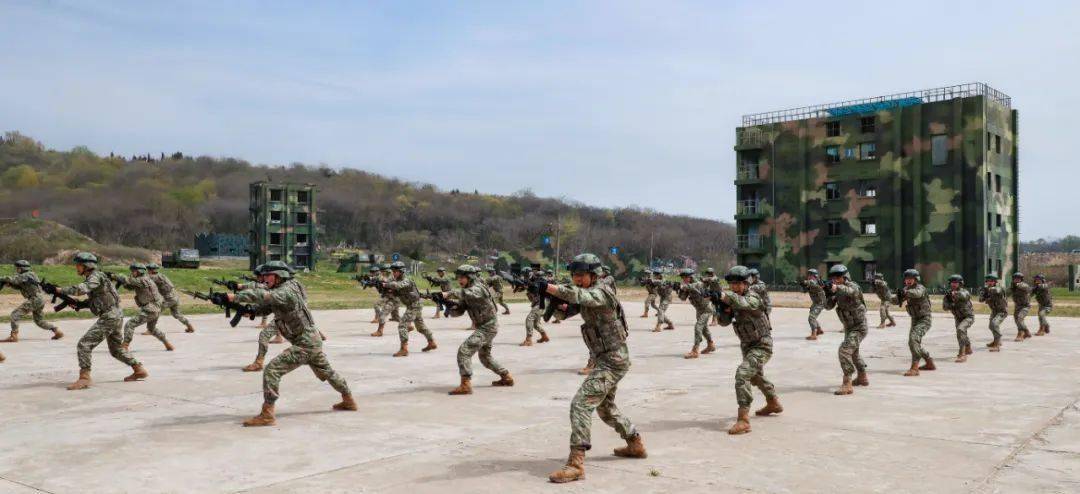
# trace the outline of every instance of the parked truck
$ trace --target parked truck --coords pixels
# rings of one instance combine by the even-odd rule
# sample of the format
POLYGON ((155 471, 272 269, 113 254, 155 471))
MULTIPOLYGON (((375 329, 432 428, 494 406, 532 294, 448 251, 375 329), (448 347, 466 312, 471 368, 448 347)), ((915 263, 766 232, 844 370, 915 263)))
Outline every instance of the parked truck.
POLYGON ((200 265, 200 257, 198 249, 178 249, 171 252, 162 252, 161 256, 162 260, 161 265, 166 268, 198 269, 200 265))

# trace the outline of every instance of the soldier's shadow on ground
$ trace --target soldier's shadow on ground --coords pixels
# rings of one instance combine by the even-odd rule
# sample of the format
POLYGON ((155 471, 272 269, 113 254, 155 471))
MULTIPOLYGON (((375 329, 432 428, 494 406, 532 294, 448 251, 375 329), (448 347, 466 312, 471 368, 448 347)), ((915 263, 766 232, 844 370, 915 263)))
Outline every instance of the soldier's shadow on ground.
POLYGON ((488 477, 498 473, 507 472, 525 472, 531 476, 546 480, 551 472, 559 468, 563 460, 547 459, 500 459, 498 460, 475 460, 465 461, 451 465, 446 472, 417 479, 416 483, 421 484, 428 482, 445 481, 452 481, 470 478, 477 478, 488 477))
POLYGON ((667 432, 692 429, 713 432, 725 431, 731 422, 734 421, 734 417, 713 417, 709 418, 680 420, 661 420, 644 423, 641 424, 641 430, 651 433, 660 432, 667 432))
MULTIPOLYGON (((535 375, 558 374, 562 374, 578 376, 577 371, 580 369, 562 368, 542 368, 538 369, 529 369, 517 372, 514 374, 523 375, 535 375)), ((584 378, 584 375, 579 377, 584 378)))
POLYGON ((833 395, 834 390, 838 389, 838 384, 836 385, 825 385, 784 387, 777 387, 777 393, 781 396, 786 393, 808 392, 811 393, 833 395))

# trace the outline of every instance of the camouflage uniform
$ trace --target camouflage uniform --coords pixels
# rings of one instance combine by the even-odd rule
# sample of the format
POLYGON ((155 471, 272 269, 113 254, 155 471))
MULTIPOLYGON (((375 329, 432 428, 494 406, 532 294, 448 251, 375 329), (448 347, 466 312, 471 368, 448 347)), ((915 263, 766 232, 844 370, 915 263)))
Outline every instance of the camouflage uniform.
POLYGON ((1000 326, 1008 314, 1008 304, 1005 291, 999 284, 994 286, 986 286, 980 291, 979 302, 983 302, 987 304, 991 311, 989 323, 989 328, 993 336, 994 342, 999 342, 1001 338, 1000 326))
POLYGON ((1033 296, 1037 301, 1039 306, 1038 315, 1040 326, 1040 330, 1049 333, 1050 331, 1048 316, 1053 308, 1051 292, 1049 286, 1044 282, 1035 285, 1033 289, 1033 296))
POLYGON ((644 308, 643 317, 648 317, 648 312, 650 308, 658 311, 657 302, 657 284, 652 280, 651 276, 643 281, 643 287, 646 289, 647 295, 644 302, 644 308))
POLYGON ((962 287, 955 291, 947 291, 943 299, 943 310, 951 312, 954 317, 958 343, 960 350, 960 355, 964 355, 967 348, 971 346, 968 331, 974 322, 974 313, 971 300, 971 293, 962 287))
POLYGON ((420 294, 414 282, 408 276, 403 275, 400 280, 393 279, 384 285, 388 290, 393 298, 401 301, 405 306, 405 310, 400 319, 398 328, 401 345, 408 345, 410 326, 412 326, 430 342, 433 341, 433 336, 423 320, 421 312, 422 308, 420 294))
POLYGON ((826 310, 826 294, 821 284, 815 279, 805 279, 799 282, 807 292, 811 300, 811 305, 808 316, 808 323, 811 331, 811 335, 815 336, 822 331, 818 318, 823 311, 826 310))
POLYGON ((135 328, 146 323, 148 331, 162 343, 169 344, 166 336, 156 325, 161 312, 162 297, 159 292, 156 284, 146 273, 138 276, 130 276, 117 275, 113 279, 126 289, 134 291, 136 304, 140 310, 123 325, 123 344, 127 347, 133 339, 135 328))
POLYGON ((10 276, 0 277, 0 284, 5 284, 19 291, 25 301, 16 308, 10 315, 11 341, 16 341, 19 333, 19 321, 31 317, 36 325, 45 330, 57 333, 57 327, 44 319, 43 311, 45 306, 44 294, 39 285, 41 281, 35 273, 25 268, 21 268, 27 270, 10 276))
POLYGON ((532 293, 527 293, 527 298, 531 304, 529 312, 525 320, 526 340, 531 340, 534 331, 539 332, 542 339, 547 337, 546 333, 542 326, 542 318, 544 310, 539 307, 540 298, 532 293))
POLYGON ((906 309, 911 318, 911 327, 909 335, 909 347, 913 367, 917 365, 920 359, 926 360, 928 364, 932 361, 932 357, 922 344, 922 339, 932 326, 931 307, 928 290, 919 282, 903 290, 903 301, 899 298, 898 294, 893 294, 893 303, 906 303, 906 309))
MULTIPOLYGON (((163 273, 159 272, 153 272, 148 275, 151 280, 155 283, 162 299, 161 310, 163 312, 168 311, 172 317, 183 324, 188 332, 194 332, 194 328, 190 322, 180 311, 179 299, 176 293, 173 282, 163 273)), ((147 268, 151 271, 157 271, 152 268, 147 268)))
MULTIPOLYGON (((451 279, 445 276, 445 272, 441 267, 435 278, 425 274, 424 277, 428 282, 434 286, 438 287, 438 291, 445 293, 451 291, 451 279)), ((436 303, 434 318, 440 318, 444 309, 444 307, 438 303, 436 303)))
POLYGON ((880 321, 880 327, 888 326, 895 326, 895 321, 890 313, 889 308, 893 297, 886 282, 879 277, 875 277, 873 284, 873 290, 879 299, 880 303, 879 309, 880 321))
POLYGON ((457 357, 459 372, 462 378, 472 378, 472 357, 478 353, 481 364, 486 368, 501 376, 510 373, 492 357, 492 345, 498 331, 497 308, 495 304, 494 291, 478 280, 478 276, 470 276, 472 281, 468 286, 447 292, 447 299, 458 303, 457 307, 451 310, 450 315, 456 317, 467 313, 476 329, 459 347, 457 357))
POLYGON ((659 302, 656 309, 657 319, 656 327, 658 328, 663 324, 668 325, 669 329, 673 324, 667 315, 667 311, 672 301, 673 285, 660 279, 654 279, 655 283, 659 302))
MULTIPOLYGON (((400 322, 401 318, 399 313, 400 301, 393 291, 385 287, 380 291, 381 311, 379 314, 379 324, 384 325, 388 320, 393 321, 400 322)), ((385 269, 380 276, 383 281, 393 281, 388 273, 385 269)))
MULTIPOLYGON (((701 277, 701 281, 704 285, 707 291, 722 292, 723 288, 719 277, 715 275, 712 271, 707 271, 705 275, 701 277)), ((711 298, 709 301, 711 308, 711 319, 718 324, 719 320, 719 316, 716 311, 716 307, 712 305, 711 298)))
POLYGON ((92 313, 98 318, 80 340, 77 346, 78 362, 81 370, 88 372, 91 368, 91 352, 104 339, 112 356, 126 365, 134 367, 141 364, 123 347, 123 316, 120 306, 120 298, 113 284, 105 274, 91 268, 86 272, 84 281, 77 285, 63 289, 62 292, 68 295, 87 295, 92 313))
POLYGON ((508 315, 509 312, 509 307, 505 302, 503 293, 504 281, 502 277, 496 274, 494 274, 486 278, 485 282, 492 290, 493 294, 493 298, 497 306, 501 306, 508 315))
POLYGON ((748 409, 753 400, 751 385, 756 386, 769 399, 774 401, 777 397, 774 386, 765 376, 763 370, 765 365, 771 358, 773 351, 773 342, 771 336, 771 325, 762 300, 756 293, 748 291, 743 295, 739 295, 732 291, 725 289, 724 294, 732 311, 721 313, 720 322, 722 326, 731 325, 739 339, 743 359, 735 373, 735 392, 739 408, 748 409))
POLYGON ((771 315, 771 300, 768 293, 768 289, 765 283, 755 276, 754 281, 750 286, 750 290, 757 294, 762 303, 766 316, 771 315))
POLYGON ((688 285, 684 284, 678 293, 681 300, 689 300, 696 313, 696 317, 694 329, 694 353, 704 338, 710 348, 713 346, 713 340, 708 325, 715 311, 706 295, 707 290, 703 282, 698 281, 688 285))
POLYGON ((866 371, 866 362, 861 358, 860 351, 861 343, 867 335, 868 329, 866 314, 867 308, 860 285, 849 279, 845 279, 844 284, 834 284, 835 296, 828 299, 825 308, 830 309, 835 309, 844 329, 844 339, 839 348, 838 353, 840 365, 845 379, 849 379, 857 372, 862 376, 866 371))
POLYGON ((1030 337, 1032 335, 1026 325, 1026 319, 1031 305, 1030 301, 1032 289, 1031 286, 1022 281, 1016 281, 1008 288, 1008 295, 1012 297, 1014 308, 1014 319, 1018 332, 1018 339, 1030 337))

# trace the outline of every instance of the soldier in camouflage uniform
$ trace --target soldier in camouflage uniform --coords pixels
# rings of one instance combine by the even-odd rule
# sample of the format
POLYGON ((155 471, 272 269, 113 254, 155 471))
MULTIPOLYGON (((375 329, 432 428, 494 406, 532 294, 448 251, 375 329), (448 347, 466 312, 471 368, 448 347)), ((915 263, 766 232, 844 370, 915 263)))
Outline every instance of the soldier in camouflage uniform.
POLYGON ((254 305, 259 312, 273 312, 275 323, 292 346, 286 349, 269 363, 263 373, 263 388, 264 402, 260 413, 244 422, 243 426, 266 426, 275 425, 275 404, 278 398, 281 378, 298 367, 306 365, 310 367, 317 378, 328 383, 341 394, 342 401, 332 406, 332 410, 345 410, 354 411, 358 408, 344 378, 333 370, 323 350, 322 341, 306 301, 306 295, 300 283, 294 279, 292 270, 282 261, 271 261, 262 266, 260 279, 266 288, 254 287, 232 294, 219 293, 214 296, 224 297, 231 302, 254 305))
POLYGON ((868 331, 866 316, 866 304, 860 286, 851 279, 848 269, 842 263, 831 267, 828 273, 831 283, 830 288, 833 296, 827 298, 825 309, 835 309, 843 327, 844 339, 839 348, 838 353, 843 376, 841 387, 833 394, 840 395, 849 395, 854 393, 853 386, 869 386, 865 362, 860 356, 860 346, 868 331), (851 376, 857 372, 857 377, 853 380, 851 376))
POLYGON ((960 363, 966 362, 967 356, 973 354, 967 330, 974 324, 974 314, 970 294, 964 287, 964 281, 962 275, 956 274, 949 277, 949 290, 943 298, 943 309, 953 314, 956 325, 957 338, 959 347, 958 355, 955 362, 960 363))
POLYGON ((63 332, 44 319, 43 312, 45 305, 44 295, 40 287, 40 279, 31 269, 30 263, 25 260, 18 260, 13 264, 16 272, 13 276, 0 277, 0 288, 6 285, 19 291, 26 301, 19 306, 10 314, 10 322, 11 332, 8 338, 0 342, 17 342, 19 333, 19 321, 31 317, 36 325, 44 330, 53 332, 52 340, 63 338, 63 332))
POLYGON ((130 276, 107 274, 110 279, 125 288, 134 292, 138 313, 127 321, 123 327, 123 347, 127 350, 133 338, 135 329, 141 325, 146 324, 148 332, 164 344, 166 351, 174 351, 173 346, 162 331, 156 327, 161 311, 161 306, 163 299, 159 292, 156 284, 147 274, 147 269, 145 265, 137 263, 129 266, 130 276))
POLYGON ((426 352, 436 349, 437 345, 432 334, 424 322, 421 313, 421 299, 419 291, 415 284, 405 273, 405 264, 399 261, 391 264, 392 279, 384 284, 391 294, 405 305, 405 310, 401 317, 398 328, 400 343, 400 350, 392 355, 396 357, 405 357, 409 355, 408 348, 409 332, 413 327, 426 338, 427 344, 421 351, 426 352))
MULTIPOLYGON (((706 290, 710 291, 721 292, 723 288, 720 282, 720 278, 716 274, 714 268, 710 268, 705 269, 704 274, 701 278, 701 282, 705 285, 706 290)), ((712 314, 710 325, 714 326, 719 324, 719 316, 714 305, 711 312, 712 314)), ((712 303, 710 298, 710 300, 710 306, 712 303)))
POLYGON ((767 285, 761 280, 759 271, 755 268, 749 269, 750 277, 750 289, 758 295, 764 305, 766 316, 771 315, 771 300, 768 293, 767 285))
POLYGON ((759 416, 767 416, 780 413, 784 410, 779 402, 773 384, 764 377, 764 366, 771 358, 773 351, 773 342, 771 336, 771 323, 765 311, 765 304, 758 295, 750 289, 750 270, 743 266, 734 266, 725 277, 730 289, 723 291, 722 301, 730 307, 720 314, 722 327, 731 325, 739 339, 743 359, 735 373, 735 389, 738 406, 738 415, 736 423, 727 432, 733 435, 750 433, 749 410, 753 400, 751 385, 758 387, 766 398, 766 406, 754 412, 759 416))
POLYGON ((1050 333, 1050 327, 1047 316, 1049 315, 1052 309, 1052 297, 1049 285, 1047 283, 1045 277, 1041 274, 1037 274, 1034 278, 1034 283, 1033 294, 1039 305, 1038 316, 1040 327, 1036 335, 1045 335, 1050 333))
POLYGON ((378 320, 378 329, 370 335, 374 337, 379 337, 383 336, 383 331, 387 321, 400 322, 399 309, 400 301, 391 289, 387 286, 387 282, 392 281, 391 272, 389 268, 380 269, 376 267, 372 269, 378 275, 376 279, 382 283, 376 287, 380 295, 377 303, 380 310, 377 312, 378 320))
POLYGON ((694 329, 694 342, 691 350, 683 357, 687 359, 698 358, 699 354, 698 348, 704 338, 708 345, 700 353, 709 354, 716 350, 709 327, 709 322, 715 312, 707 295, 707 289, 703 281, 694 281, 694 270, 690 268, 684 268, 679 272, 683 283, 678 287, 678 295, 681 300, 689 300, 696 313, 696 319, 694 329))
POLYGON ((810 335, 805 338, 808 340, 817 340, 819 335, 824 334, 818 319, 821 313, 825 310, 826 296, 824 289, 819 279, 819 272, 815 269, 809 269, 806 279, 799 282, 809 295, 811 302, 811 306, 809 310, 808 321, 810 329, 810 335))
MULTIPOLYGON (((254 372, 262 370, 264 366, 265 357, 269 349, 269 345, 277 339, 281 338, 281 331, 276 318, 272 323, 265 325, 261 325, 258 337, 258 348, 255 360, 250 364, 241 369, 245 372, 254 372)), ((236 291, 259 289, 265 290, 269 288, 266 284, 258 281, 235 285, 236 291)), ((260 265, 255 268, 256 279, 260 279, 265 265, 260 265)), ((295 278, 290 278, 284 283, 295 282, 295 278)), ((306 295, 303 291, 298 290, 304 297, 306 303, 306 295)), ((264 314, 264 321, 269 316, 264 314)))
POLYGON ((667 315, 667 311, 672 301, 673 289, 673 284, 664 281, 662 273, 658 271, 653 274, 653 282, 656 287, 659 302, 657 306, 657 322, 653 332, 661 332, 661 326, 666 324, 665 329, 670 330, 674 329, 673 323, 667 315))
POLYGON ((452 395, 463 395, 472 394, 471 380, 472 374, 472 357, 478 353, 482 365, 498 375, 500 379, 492 382, 492 386, 501 387, 514 386, 514 381, 509 371, 498 363, 492 356, 492 347, 493 341, 498 332, 497 307, 495 303, 494 291, 481 281, 481 271, 472 265, 462 265, 455 272, 460 288, 442 294, 449 301, 457 304, 451 307, 450 315, 456 317, 467 313, 476 329, 458 348, 457 359, 461 381, 459 386, 448 393, 452 395))
POLYGON ((145 379, 148 375, 146 369, 123 346, 122 314, 119 296, 114 286, 104 273, 97 271, 97 257, 90 253, 80 252, 74 258, 76 272, 85 279, 82 283, 66 288, 57 288, 57 292, 69 295, 86 295, 91 312, 98 318, 80 340, 77 346, 77 352, 80 369, 79 378, 66 389, 73 390, 85 389, 91 386, 91 355, 93 350, 102 340, 106 341, 111 355, 124 364, 132 367, 133 373, 123 379, 127 382, 145 379))
POLYGON ((613 293, 617 293, 617 284, 609 266, 603 264, 602 269, 603 275, 600 282, 608 286, 612 289, 613 293))
POLYGON ((490 267, 487 269, 488 275, 486 279, 486 283, 493 291, 494 299, 497 306, 502 306, 504 310, 503 315, 510 315, 510 309, 504 300, 504 296, 503 292, 505 280, 500 276, 499 276, 495 267, 490 267))
POLYGON ((1026 318, 1030 309, 1031 303, 1030 303, 1032 287, 1023 281, 1024 277, 1022 273, 1018 272, 1013 275, 1012 284, 1008 290, 1008 295, 1012 297, 1014 308, 1014 319, 1018 332, 1014 341, 1022 341, 1033 336, 1026 325, 1026 318))
POLYGON ((979 294, 979 301, 987 304, 991 312, 989 323, 989 328, 993 336, 993 340, 987 344, 991 352, 999 352, 1001 348, 1001 337, 1000 326, 1008 314, 1008 304, 1005 291, 999 284, 999 277, 992 273, 986 275, 984 285, 979 294))
POLYGON ((880 323, 878 327, 880 328, 896 326, 896 322, 890 313, 889 308, 893 296, 887 283, 885 282, 881 273, 874 273, 873 290, 879 299, 880 304, 879 307, 880 323))
MULTIPOLYGON (((434 287, 438 287, 439 292, 449 292, 451 288, 451 282, 450 278, 446 277, 446 270, 442 267, 438 267, 436 271, 436 277, 433 277, 427 274, 423 274, 423 278, 429 282, 434 287)), ((437 303, 436 304, 434 318, 437 319, 441 317, 444 307, 437 303)))
POLYGON ((618 384, 630 370, 631 364, 627 344, 628 328, 622 307, 610 285, 598 282, 602 273, 600 259, 592 254, 582 254, 575 257, 567 268, 572 274, 573 286, 549 284, 546 280, 537 280, 530 285, 529 291, 537 294, 546 293, 570 304, 578 304, 584 324, 580 327, 583 338, 595 365, 585 379, 571 403, 570 412, 571 431, 569 456, 566 465, 549 476, 550 482, 561 483, 584 478, 584 455, 591 447, 591 430, 592 416, 594 409, 603 422, 615 429, 626 442, 628 446, 614 449, 614 454, 620 457, 645 458, 647 453, 640 435, 628 417, 623 416, 615 403, 618 384))
POLYGON ((640 318, 649 318, 649 308, 657 309, 656 300, 657 300, 656 285, 652 279, 652 269, 646 269, 645 268, 641 285, 646 289, 647 295, 644 302, 644 311, 640 318))
POLYGON ((909 335, 909 346, 912 361, 910 369, 903 374, 906 376, 918 376, 921 370, 933 371, 937 369, 928 351, 922 346, 922 339, 932 326, 931 305, 927 288, 921 284, 921 277, 918 271, 914 269, 909 269, 904 272, 904 285, 894 296, 892 301, 901 306, 907 304, 906 310, 911 317, 911 327, 909 335), (919 366, 919 360, 925 360, 925 365, 919 366))
POLYGON ((177 320, 185 326, 187 333, 194 333, 195 329, 188 319, 180 311, 179 299, 176 293, 174 285, 168 277, 163 273, 159 273, 160 267, 157 263, 151 263, 146 266, 149 277, 157 286, 158 291, 163 299, 162 306, 162 312, 167 311, 177 320))
MULTIPOLYGON (((379 296, 373 304, 373 318, 370 322, 371 324, 375 324, 379 323, 383 308, 384 300, 381 291, 380 293, 376 287, 379 296)), ((379 271, 382 269, 377 265, 372 265, 368 270, 367 275, 363 276, 358 275, 356 278, 357 282, 364 281, 374 282, 380 280, 379 271)))
MULTIPOLYGON (((542 317, 545 310, 539 307, 540 301, 539 295, 531 293, 525 293, 530 303, 530 310, 525 320, 526 339, 518 346, 532 346, 533 331, 539 332, 541 336, 537 343, 543 343, 551 341, 542 326, 542 317)), ((534 277, 531 268, 525 268, 523 271, 523 276, 525 280, 530 282, 539 279, 543 279, 547 281, 546 277, 538 275, 534 277)))

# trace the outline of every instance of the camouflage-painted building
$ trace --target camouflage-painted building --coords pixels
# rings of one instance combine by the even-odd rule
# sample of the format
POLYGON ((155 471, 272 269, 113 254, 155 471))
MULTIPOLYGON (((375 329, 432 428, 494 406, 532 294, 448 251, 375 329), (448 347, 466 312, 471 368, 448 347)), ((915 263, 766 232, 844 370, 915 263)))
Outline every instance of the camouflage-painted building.
POLYGON ((891 283, 899 282, 903 270, 913 267, 922 271, 925 283, 934 286, 943 285, 949 274, 958 273, 977 284, 988 271, 1008 275, 1019 267, 1017 115, 1008 96, 982 83, 969 84, 743 116, 743 125, 736 130, 737 251, 740 264, 758 267, 768 283, 790 283, 812 267, 823 270, 838 262, 847 265, 856 281, 865 281, 878 271, 891 283))
POLYGON ((292 184, 260 181, 250 184, 250 268, 271 260, 281 260, 298 269, 314 270, 316 261, 317 211, 315 207, 316 186, 309 184, 292 184))

